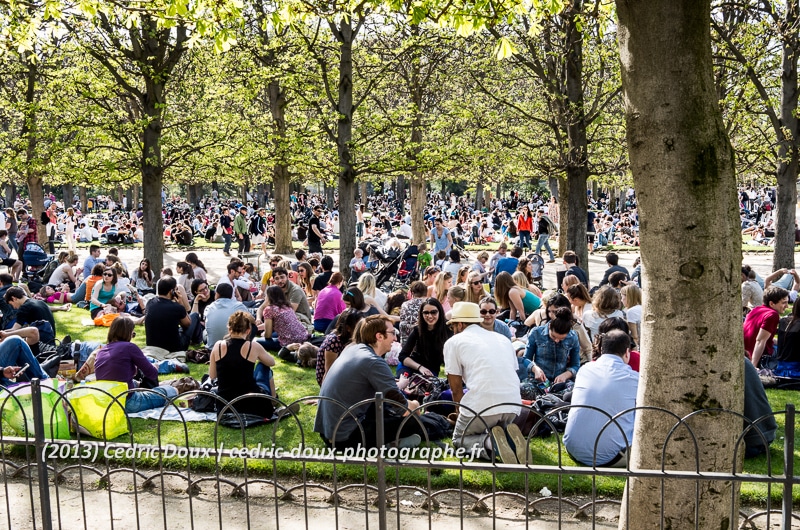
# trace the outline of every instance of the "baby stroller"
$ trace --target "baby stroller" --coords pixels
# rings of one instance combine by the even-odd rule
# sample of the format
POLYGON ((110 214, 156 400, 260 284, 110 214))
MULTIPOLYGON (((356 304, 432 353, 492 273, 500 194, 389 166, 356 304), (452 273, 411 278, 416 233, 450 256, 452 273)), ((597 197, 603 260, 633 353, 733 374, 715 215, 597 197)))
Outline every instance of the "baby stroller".
POLYGON ((543 271, 545 266, 545 262, 541 255, 532 253, 528 255, 528 257, 532 264, 532 274, 533 282, 540 290, 544 291, 543 284, 543 271))
POLYGON ((42 246, 36 242, 28 242, 23 252, 23 257, 24 265, 23 276, 30 282, 36 282, 40 284, 46 283, 53 271, 58 265, 54 257, 47 254, 42 246))
POLYGON ((386 292, 390 292, 394 290, 396 285, 401 286, 407 286, 419 277, 418 268, 418 257, 419 251, 417 245, 409 245, 402 253, 400 257, 401 260, 395 275, 391 279, 391 281, 385 281, 383 285, 386 292))
POLYGON ((377 270, 373 273, 375 274, 376 286, 385 292, 389 292, 393 286, 405 253, 396 248, 380 246, 372 250, 372 255, 378 258, 378 265, 377 270))

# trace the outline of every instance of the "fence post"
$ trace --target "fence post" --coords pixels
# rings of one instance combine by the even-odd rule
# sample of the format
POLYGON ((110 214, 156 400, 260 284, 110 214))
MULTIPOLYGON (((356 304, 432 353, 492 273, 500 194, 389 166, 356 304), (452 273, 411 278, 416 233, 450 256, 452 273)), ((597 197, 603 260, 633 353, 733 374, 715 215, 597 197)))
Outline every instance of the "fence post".
POLYGON ((379 530, 386 530, 387 526, 386 505, 387 507, 385 465, 383 455, 384 438, 385 434, 384 429, 384 397, 382 392, 376 392, 375 397, 376 429, 376 444, 379 449, 377 457, 376 469, 377 473, 378 507, 379 518, 378 522, 379 526, 379 530))
POLYGON ((794 437, 795 433, 795 408, 793 404, 787 402, 785 417, 784 469, 784 480, 782 504, 782 530, 791 530, 793 501, 792 496, 794 477, 794 453, 795 441, 794 437))
POLYGON ((41 518, 42 526, 44 530, 52 530, 48 468, 44 457, 45 449, 45 433, 42 402, 41 386, 40 385, 41 381, 37 378, 31 379, 31 392, 34 426, 35 458, 37 466, 38 481, 40 498, 41 518))

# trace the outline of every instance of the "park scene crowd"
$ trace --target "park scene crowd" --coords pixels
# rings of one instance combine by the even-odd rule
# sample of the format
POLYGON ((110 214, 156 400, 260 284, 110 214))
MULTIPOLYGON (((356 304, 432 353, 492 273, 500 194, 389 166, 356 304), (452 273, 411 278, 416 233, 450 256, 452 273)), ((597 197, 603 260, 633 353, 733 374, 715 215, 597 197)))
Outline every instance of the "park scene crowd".
MULTIPOLYGON (((52 375, 64 353, 52 360, 51 342, 59 335, 55 311, 84 311, 96 326, 109 327, 106 343, 86 342, 75 336, 67 356, 76 361, 74 380, 110 380, 155 391, 129 394, 125 407, 131 413, 164 406, 170 398, 201 385, 191 377, 159 382, 159 375, 190 373, 187 361, 208 362, 207 376, 219 396, 228 401, 249 394, 275 396, 281 360, 315 370, 321 400, 313 428, 328 447, 376 446, 376 423, 366 405, 356 412, 364 434, 337 403, 350 407, 381 392, 397 405, 385 408, 385 438, 402 447, 417 447, 426 436, 417 422, 402 421, 427 400, 438 399, 454 402, 422 413, 428 426, 443 421, 454 446, 506 463, 531 462, 527 439, 539 417, 520 405, 548 401, 550 408, 572 404, 562 426, 564 446, 574 460, 584 465, 625 467, 633 436, 634 412, 620 415, 617 429, 604 428, 609 418, 636 406, 642 336, 642 269, 638 259, 630 271, 607 246, 636 248, 639 235, 636 195, 632 188, 618 197, 588 192, 587 251, 604 251, 607 267, 600 282, 593 286, 574 249, 551 249, 560 225, 558 202, 546 192, 491 200, 478 210, 470 197, 429 193, 425 212, 426 234, 412 234, 409 201, 396 198, 393 191, 368 196, 357 208, 358 249, 346 268, 325 245, 339 238, 337 206, 312 193, 291 193, 292 239, 301 244, 292 257, 269 253, 274 241, 275 219, 269 195, 243 201, 220 198, 217 191, 193 204, 162 193, 164 238, 179 250, 199 240, 221 244, 226 266, 210 271, 192 248, 172 269, 153 270, 147 255, 137 263, 124 263, 117 248, 141 240, 141 210, 99 195, 83 205, 47 196, 41 220, 30 217, 29 201, 20 198, 0 216, 0 258, 9 271, 0 275, 0 383, 6 386, 52 375), (36 222, 46 224, 48 262, 32 274, 26 245, 36 242, 36 222), (544 288, 542 271, 557 266, 557 285, 544 288), (144 349, 131 342, 137 332, 146 334, 144 349)), ((756 419, 771 413, 761 379, 775 376, 800 377, 800 304, 795 304, 800 278, 796 270, 781 269, 763 278, 746 265, 742 269, 742 301, 745 350, 745 417, 756 419)), ((743 235, 768 235, 773 219, 774 189, 740 189, 743 235)), ((745 437, 747 457, 763 454, 775 436, 776 424, 770 416, 745 437)), ((269 419, 289 413, 265 399, 245 399, 237 404, 237 412, 269 419)))

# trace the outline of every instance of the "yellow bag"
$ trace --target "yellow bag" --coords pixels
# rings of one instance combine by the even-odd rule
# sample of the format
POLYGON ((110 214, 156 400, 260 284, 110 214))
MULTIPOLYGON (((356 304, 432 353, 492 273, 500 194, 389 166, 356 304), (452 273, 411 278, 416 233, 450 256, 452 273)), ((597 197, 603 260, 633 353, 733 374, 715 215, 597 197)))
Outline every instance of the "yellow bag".
POLYGON ((93 381, 87 383, 83 383, 73 388, 66 396, 74 410, 74 419, 76 424, 72 426, 82 434, 97 438, 113 439, 128 432, 128 424, 125 408, 128 386, 125 382, 109 381, 93 381), (117 402, 113 400, 112 396, 119 396, 117 402))
MULTIPOLYGON (((4 391, 0 394, 0 406, 2 410, 3 422, 7 423, 18 436, 34 437, 34 423, 30 382, 12 387, 12 392, 4 391)), ((58 384, 58 380, 51 380, 43 380, 41 385, 44 434, 45 439, 70 439, 70 435, 66 412, 66 400, 61 398, 59 391, 52 387, 58 384)))

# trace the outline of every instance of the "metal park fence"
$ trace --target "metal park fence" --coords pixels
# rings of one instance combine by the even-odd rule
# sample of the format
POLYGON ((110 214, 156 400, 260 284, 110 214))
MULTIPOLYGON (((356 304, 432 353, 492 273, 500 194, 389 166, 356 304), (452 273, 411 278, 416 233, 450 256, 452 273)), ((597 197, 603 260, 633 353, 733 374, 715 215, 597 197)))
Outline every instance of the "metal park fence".
MULTIPOLYGON (((701 472, 699 456, 695 470, 609 468, 573 465, 557 432, 545 438, 528 436, 531 460, 514 464, 478 460, 444 442, 425 439, 418 448, 405 448, 384 437, 384 408, 395 405, 380 394, 365 402, 375 414, 377 448, 360 447, 341 452, 328 449, 311 429, 308 417, 322 397, 313 396, 295 401, 307 405, 301 412, 292 406, 280 410, 281 417, 264 427, 231 429, 217 420, 212 423, 182 421, 186 395, 180 396, 154 420, 134 420, 123 412, 125 395, 77 386, 69 390, 49 389, 35 380, 29 385, 7 389, 0 397, 0 468, 4 500, 0 500, 0 528, 87 529, 222 528, 325 528, 616 528, 619 514, 624 510, 622 490, 634 478, 661 479, 663 505, 665 481, 680 481, 699 492, 698 484, 710 481, 730 482, 754 490, 761 500, 739 511, 735 487, 728 507, 739 528, 800 528, 800 518, 793 513, 793 487, 800 485, 800 477, 795 475, 795 410, 792 404, 774 414, 783 426, 783 459, 773 458, 767 451, 765 473, 745 473, 740 470, 745 434, 756 427, 738 414, 722 410, 699 411, 676 420, 664 443, 664 452, 676 436, 693 438, 692 421, 708 422, 730 413, 742 419, 744 427, 728 472, 701 472), (78 407, 95 407, 94 425, 79 416, 78 407)), ((219 401, 219 416, 246 420, 235 411, 236 402, 219 401)), ((531 433, 546 425, 557 431, 553 416, 538 417, 531 433)), ((341 405, 344 418, 356 419, 363 437, 365 431, 353 408, 341 405)), ((608 419, 607 428, 618 428, 616 416, 608 419)), ((434 402, 422 407, 452 406, 452 403, 434 402)), ((671 413, 644 407, 635 412, 671 413)), ((422 423, 413 413, 402 421, 422 423)), ((218 399, 215 395, 199 391, 195 395, 218 399)), ((698 516, 692 526, 700 528, 698 516)))

